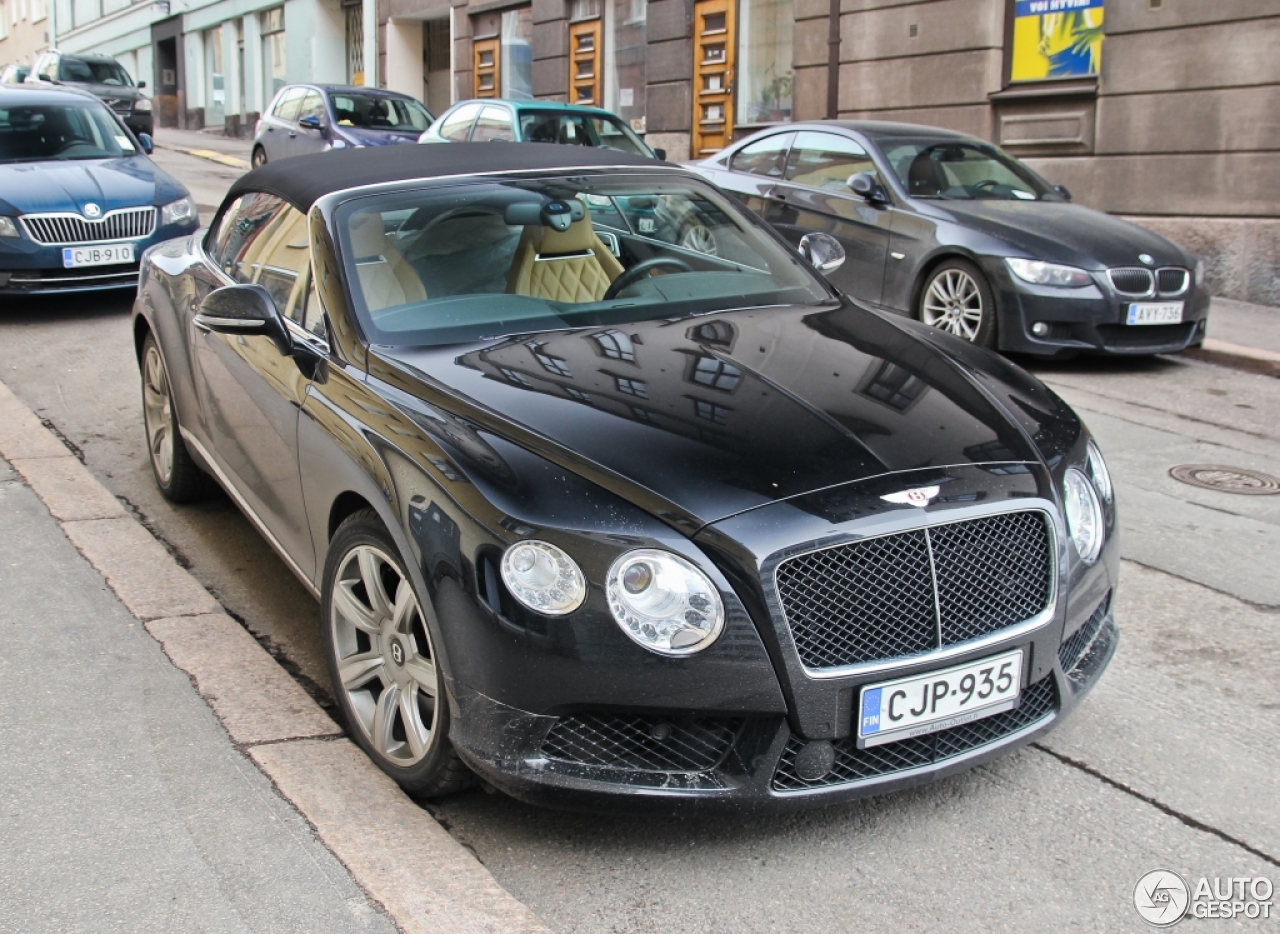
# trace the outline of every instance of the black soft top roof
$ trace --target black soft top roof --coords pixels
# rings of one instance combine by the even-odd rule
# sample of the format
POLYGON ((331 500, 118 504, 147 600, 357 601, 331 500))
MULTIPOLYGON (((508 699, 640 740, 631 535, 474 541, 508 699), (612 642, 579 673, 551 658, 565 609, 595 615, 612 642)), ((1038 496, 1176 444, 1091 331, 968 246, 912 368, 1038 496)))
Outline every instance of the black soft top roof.
POLYGON ((318 200, 335 191, 390 182, 455 175, 476 175, 496 172, 549 170, 616 166, 651 168, 664 164, 651 159, 607 149, 555 144, 522 144, 498 142, 467 143, 408 144, 324 152, 285 159, 248 172, 230 187, 228 199, 248 191, 263 191, 280 196, 304 213, 318 200))

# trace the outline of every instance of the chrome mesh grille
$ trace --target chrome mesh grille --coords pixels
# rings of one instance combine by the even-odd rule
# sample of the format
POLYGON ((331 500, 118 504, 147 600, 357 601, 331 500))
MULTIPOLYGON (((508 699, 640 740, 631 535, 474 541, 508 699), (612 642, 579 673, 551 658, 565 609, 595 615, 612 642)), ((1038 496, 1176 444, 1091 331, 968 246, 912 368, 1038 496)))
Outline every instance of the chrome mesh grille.
POLYGON ((102 243, 145 238, 154 231, 156 222, 156 209, 151 207, 121 209, 109 212, 99 219, 91 220, 72 213, 22 215, 20 220, 28 235, 39 244, 50 246, 63 246, 102 243))
POLYGON ((1058 653, 1063 670, 1069 673, 1077 666, 1100 629, 1109 609, 1111 595, 1109 593, 1082 626, 1059 646, 1058 653))
POLYGON ((803 666, 818 670, 919 654, 985 635, 1034 617, 1048 606, 1052 596, 1053 564, 1048 520, 1042 512, 1024 510, 870 539, 799 555, 780 563, 775 578, 779 599, 803 666))
POLYGON ((1158 270, 1156 275, 1159 294, 1165 295, 1174 295, 1179 294, 1186 290, 1190 280, 1189 270, 1177 267, 1166 267, 1158 270))
POLYGON ((1135 295, 1146 295, 1152 292, 1153 284, 1153 274, 1149 269, 1138 267, 1128 267, 1124 268, 1113 268, 1108 271, 1113 287, 1120 293, 1135 295))
POLYGON ((548 759, 590 766, 656 772, 699 772, 714 768, 725 758, 744 722, 740 719, 714 718, 673 719, 669 718, 619 715, 573 715, 559 720, 542 743, 542 754, 548 759))
POLYGON ((1006 738, 1048 717, 1057 709, 1057 695, 1051 675, 1026 688, 1016 709, 928 735, 858 750, 854 736, 835 742, 835 763, 829 772, 819 779, 807 780, 796 774, 795 761, 806 742, 794 736, 790 737, 773 777, 772 786, 777 792, 800 791, 856 782, 924 766, 936 764, 1006 738))

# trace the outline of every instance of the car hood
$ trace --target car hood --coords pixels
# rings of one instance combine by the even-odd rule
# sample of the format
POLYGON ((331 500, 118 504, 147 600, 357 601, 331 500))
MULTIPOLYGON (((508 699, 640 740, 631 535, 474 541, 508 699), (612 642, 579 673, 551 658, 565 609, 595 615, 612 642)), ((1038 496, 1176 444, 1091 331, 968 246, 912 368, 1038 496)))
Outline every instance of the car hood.
POLYGON ((938 212, 965 226, 998 238, 1036 258, 1096 270, 1109 267, 1141 265, 1139 253, 1151 254, 1157 265, 1186 265, 1190 260, 1182 249, 1165 238, 1132 223, 1102 212, 1068 202, 1041 201, 1031 202, 989 199, 969 201, 928 201, 930 212, 938 212))
POLYGON ((384 130, 341 126, 336 129, 338 134, 349 142, 363 146, 378 146, 417 142, 420 133, 413 131, 384 130))
POLYGON ((133 101, 145 97, 143 91, 137 87, 84 82, 59 81, 58 84, 88 92, 102 99, 115 100, 126 100, 133 101))
POLYGON ((124 207, 158 204, 177 199, 187 192, 183 186, 145 157, 140 155, 103 160, 52 161, 0 165, 0 190, 12 213, 83 212, 86 204, 95 203, 104 212, 124 207))
MULTIPOLYGON (((370 376, 402 385, 407 397, 449 411, 453 424, 464 424, 481 457, 443 437, 465 471, 512 477, 483 436, 489 433, 532 451, 616 493, 685 531, 743 511, 817 490, 887 474, 950 465, 1042 461, 1041 439, 1079 430, 1075 416, 1043 386, 995 355, 969 354, 981 367, 953 358, 934 334, 918 336, 910 322, 845 303, 835 308, 773 308, 616 326, 634 352, 634 361, 608 356, 619 344, 615 335, 601 341, 602 328, 530 334, 459 348, 374 349, 370 376), (1002 366, 1015 375, 1010 381, 999 375, 1002 366)), ((418 419, 429 432, 439 416, 418 419)))

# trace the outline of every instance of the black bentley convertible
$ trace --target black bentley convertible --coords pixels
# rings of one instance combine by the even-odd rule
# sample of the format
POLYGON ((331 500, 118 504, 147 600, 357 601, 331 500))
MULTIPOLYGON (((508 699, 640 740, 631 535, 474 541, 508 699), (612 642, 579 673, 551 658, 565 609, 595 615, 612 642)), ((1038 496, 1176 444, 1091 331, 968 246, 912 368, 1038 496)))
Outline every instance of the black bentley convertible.
POLYGON ((744 209, 690 172, 610 151, 463 144, 323 154, 256 169, 234 185, 209 230, 147 252, 134 317, 150 458, 160 490, 177 502, 223 487, 318 599, 334 692, 354 739, 411 794, 430 797, 463 787, 476 776, 524 800, 568 807, 803 807, 925 782, 1007 752, 1052 728, 1096 680, 1114 652, 1118 547, 1112 489, 1102 457, 1078 417, 1046 387, 1004 359, 933 328, 853 304, 817 274, 842 260, 838 244, 816 234, 795 250, 744 209), (713 217, 714 254, 689 248, 642 219, 659 215, 713 217))

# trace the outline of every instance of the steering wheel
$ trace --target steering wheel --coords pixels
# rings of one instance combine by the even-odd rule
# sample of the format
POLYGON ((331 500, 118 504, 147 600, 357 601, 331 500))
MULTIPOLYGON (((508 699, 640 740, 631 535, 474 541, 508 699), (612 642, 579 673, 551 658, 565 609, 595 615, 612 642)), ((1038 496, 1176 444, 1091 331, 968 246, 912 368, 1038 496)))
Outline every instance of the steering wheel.
POLYGON ((658 268, 667 267, 680 272, 693 272, 693 268, 685 261, 675 257, 660 256, 645 260, 625 271, 614 280, 604 294, 602 300, 607 301, 616 298, 621 291, 638 281, 651 271, 658 268))

